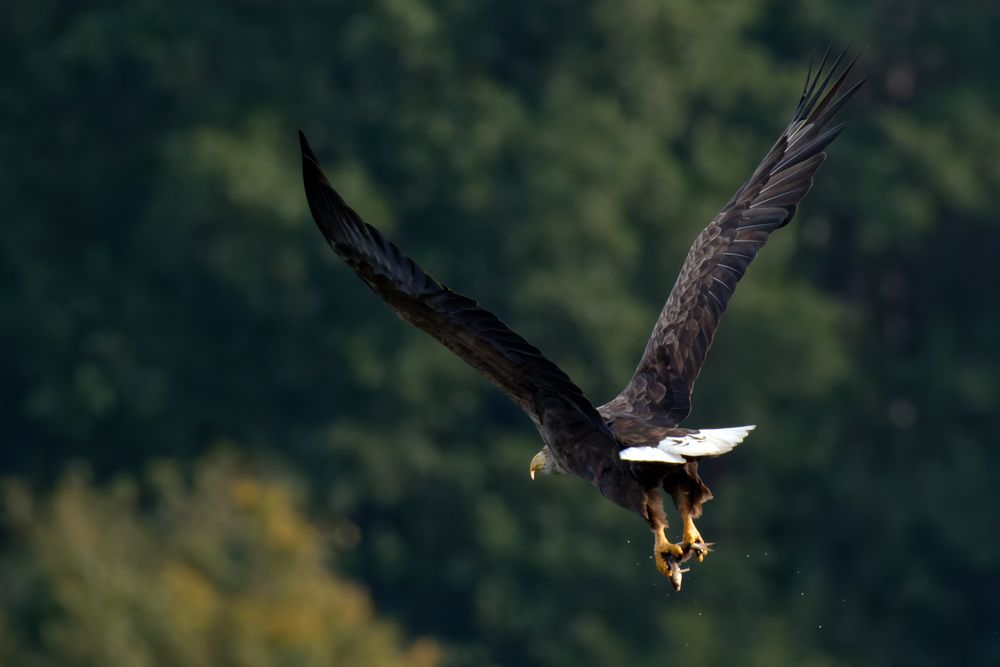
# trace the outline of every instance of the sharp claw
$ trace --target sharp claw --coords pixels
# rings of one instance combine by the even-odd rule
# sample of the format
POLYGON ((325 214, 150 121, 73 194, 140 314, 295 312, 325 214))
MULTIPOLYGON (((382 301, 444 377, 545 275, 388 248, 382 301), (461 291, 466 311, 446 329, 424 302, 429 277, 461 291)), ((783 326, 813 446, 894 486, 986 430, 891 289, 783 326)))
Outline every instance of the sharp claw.
POLYGON ((699 539, 696 541, 687 541, 682 544, 683 554, 679 562, 685 562, 690 559, 693 555, 697 556, 698 562, 703 562, 708 553, 711 551, 711 546, 715 543, 707 543, 699 539))
POLYGON ((698 562, 702 563, 714 544, 705 542, 699 537, 694 541, 686 541, 676 545, 668 544, 666 549, 657 552, 657 566, 662 574, 668 578, 676 591, 681 591, 683 574, 689 572, 690 568, 680 566, 688 561, 693 556, 697 556, 698 562))

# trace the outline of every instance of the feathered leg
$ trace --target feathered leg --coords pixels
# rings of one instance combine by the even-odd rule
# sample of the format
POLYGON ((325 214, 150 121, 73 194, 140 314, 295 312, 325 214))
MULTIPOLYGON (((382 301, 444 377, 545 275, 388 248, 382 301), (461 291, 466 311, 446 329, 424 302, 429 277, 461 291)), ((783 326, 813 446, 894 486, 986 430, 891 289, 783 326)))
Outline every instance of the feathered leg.
POLYGON ((675 505, 682 519, 683 527, 682 547, 685 552, 685 560, 693 552, 701 563, 709 552, 711 544, 704 541, 693 520, 700 516, 702 503, 706 502, 712 498, 711 492, 698 475, 696 462, 690 462, 684 468, 685 478, 683 482, 673 485, 670 489, 675 505))
POLYGON ((696 507, 691 501, 689 495, 682 493, 674 495, 675 504, 682 519, 683 525, 682 549, 692 552, 697 556, 699 562, 703 562, 705 557, 710 551, 711 544, 704 541, 694 522, 695 515, 700 515, 700 511, 696 512, 696 507))

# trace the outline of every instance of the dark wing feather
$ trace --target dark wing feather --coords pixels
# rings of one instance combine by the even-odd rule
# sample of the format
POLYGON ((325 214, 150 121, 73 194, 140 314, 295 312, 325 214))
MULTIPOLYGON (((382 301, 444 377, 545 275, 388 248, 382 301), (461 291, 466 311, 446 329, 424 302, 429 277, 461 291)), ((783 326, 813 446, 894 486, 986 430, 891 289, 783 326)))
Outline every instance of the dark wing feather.
POLYGON ((826 126, 832 117, 864 82, 864 78, 837 96, 857 58, 849 62, 834 80, 844 53, 825 71, 826 55, 813 77, 811 71, 792 120, 749 179, 693 243, 631 381, 617 397, 599 409, 606 419, 615 422, 613 430, 625 440, 645 440, 657 436, 663 429, 680 423, 690 412, 692 387, 699 373, 721 317, 741 277, 771 233, 787 224, 813 183, 813 178, 826 156, 824 150, 837 137, 844 125, 826 126))
POLYGON ((305 190, 312 215, 329 244, 372 290, 392 307, 401 318, 430 334, 484 375, 541 425, 546 410, 558 406, 563 413, 567 407, 607 435, 607 427, 592 404, 562 370, 492 314, 467 297, 451 290, 426 273, 397 247, 359 217, 329 184, 305 138, 300 131, 305 190))

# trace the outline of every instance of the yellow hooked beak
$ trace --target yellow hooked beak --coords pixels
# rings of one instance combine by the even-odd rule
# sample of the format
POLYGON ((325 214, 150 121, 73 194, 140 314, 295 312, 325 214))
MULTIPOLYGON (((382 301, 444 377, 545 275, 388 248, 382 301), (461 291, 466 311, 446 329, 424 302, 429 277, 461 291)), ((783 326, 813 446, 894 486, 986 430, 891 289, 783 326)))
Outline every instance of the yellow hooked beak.
POLYGON ((530 476, 532 480, 534 480, 536 472, 541 471, 544 467, 545 461, 545 457, 542 452, 538 452, 533 458, 530 464, 530 476))

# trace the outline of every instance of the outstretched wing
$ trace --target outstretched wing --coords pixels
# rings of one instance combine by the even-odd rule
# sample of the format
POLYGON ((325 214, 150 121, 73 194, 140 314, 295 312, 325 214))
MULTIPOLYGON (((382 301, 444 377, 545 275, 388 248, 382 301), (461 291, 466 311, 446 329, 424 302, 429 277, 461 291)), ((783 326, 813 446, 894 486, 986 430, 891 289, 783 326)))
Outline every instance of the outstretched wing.
POLYGON ((690 412, 692 387, 699 373, 721 317, 738 282, 771 233, 790 222, 798 204, 811 188, 814 176, 826 157, 824 150, 841 133, 843 123, 827 128, 829 121, 866 79, 859 81, 837 97, 857 57, 834 78, 844 57, 842 53, 827 70, 825 56, 814 76, 810 73, 792 120, 749 179, 694 241, 631 381, 616 398, 598 409, 610 421, 616 421, 612 429, 625 440, 640 440, 656 434, 660 429, 680 423, 690 412))
POLYGON ((332 248, 374 292, 392 307, 400 317, 431 335, 483 374, 541 426, 546 410, 559 409, 561 422, 590 423, 597 430, 609 435, 606 425, 591 403, 563 371, 534 347, 471 299, 451 290, 426 273, 397 247, 359 217, 329 184, 304 136, 300 131, 305 191, 311 212, 318 226, 332 248), (580 418, 566 415, 567 409, 580 418))

